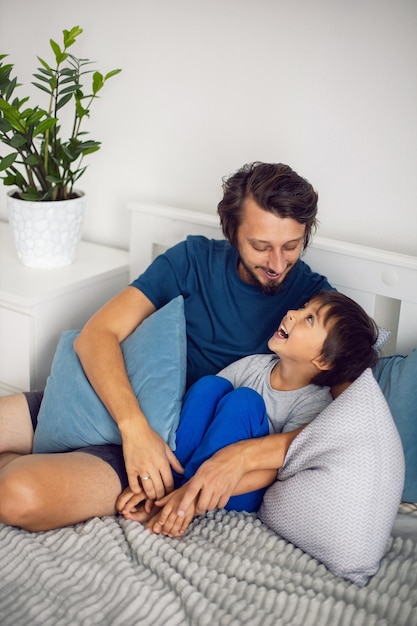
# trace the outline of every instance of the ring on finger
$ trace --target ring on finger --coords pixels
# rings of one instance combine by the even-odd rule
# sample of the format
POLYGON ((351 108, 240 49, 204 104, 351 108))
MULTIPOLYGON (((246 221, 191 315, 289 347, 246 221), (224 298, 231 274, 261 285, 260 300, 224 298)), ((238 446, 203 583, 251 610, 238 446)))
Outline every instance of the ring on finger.
POLYGON ((152 478, 148 475, 144 476, 142 476, 141 479, 144 480, 148 480, 152 478))

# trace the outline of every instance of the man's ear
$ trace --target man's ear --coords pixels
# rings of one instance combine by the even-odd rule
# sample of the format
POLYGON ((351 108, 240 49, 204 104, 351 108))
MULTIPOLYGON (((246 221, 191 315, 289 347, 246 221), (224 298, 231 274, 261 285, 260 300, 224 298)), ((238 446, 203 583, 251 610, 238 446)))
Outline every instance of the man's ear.
POLYGON ((326 362, 322 356, 319 356, 312 360, 312 364, 319 370, 322 371, 327 371, 331 369, 332 369, 332 364, 326 362))

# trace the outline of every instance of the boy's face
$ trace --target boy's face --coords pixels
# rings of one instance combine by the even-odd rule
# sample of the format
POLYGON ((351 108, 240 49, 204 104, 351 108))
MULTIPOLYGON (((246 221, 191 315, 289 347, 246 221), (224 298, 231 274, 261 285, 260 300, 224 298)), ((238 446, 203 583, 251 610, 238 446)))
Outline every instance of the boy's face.
POLYGON ((278 355, 282 359, 290 359, 299 363, 312 363, 317 366, 316 361, 320 359, 324 342, 327 337, 329 326, 324 327, 324 320, 326 311, 328 307, 324 306, 320 307, 320 303, 314 300, 305 304, 305 307, 297 310, 290 310, 283 319, 278 329, 270 339, 267 346, 278 355))
POLYGON ((305 225, 291 218, 283 218, 264 210, 251 198, 247 198, 244 203, 242 223, 239 227, 237 235, 237 246, 240 258, 238 269, 241 279, 250 284, 256 285, 266 293, 273 294, 279 291, 283 281, 300 257, 305 235, 305 225))

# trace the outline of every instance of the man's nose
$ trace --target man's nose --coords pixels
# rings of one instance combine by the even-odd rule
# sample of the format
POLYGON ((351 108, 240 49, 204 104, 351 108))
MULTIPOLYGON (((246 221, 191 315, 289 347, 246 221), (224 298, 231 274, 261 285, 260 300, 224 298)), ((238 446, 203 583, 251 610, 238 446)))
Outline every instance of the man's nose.
POLYGON ((287 261, 284 254, 280 251, 278 252, 271 252, 269 259, 269 267, 276 272, 274 273, 280 274, 284 272, 287 266, 287 261))

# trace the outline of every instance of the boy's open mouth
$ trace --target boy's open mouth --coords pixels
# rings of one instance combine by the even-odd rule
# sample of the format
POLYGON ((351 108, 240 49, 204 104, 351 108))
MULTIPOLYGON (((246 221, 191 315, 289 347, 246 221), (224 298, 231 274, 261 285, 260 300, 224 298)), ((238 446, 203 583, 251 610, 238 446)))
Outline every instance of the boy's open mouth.
POLYGON ((281 325, 278 330, 277 333, 278 336, 284 339, 287 339, 288 337, 288 333, 284 325, 281 325))

